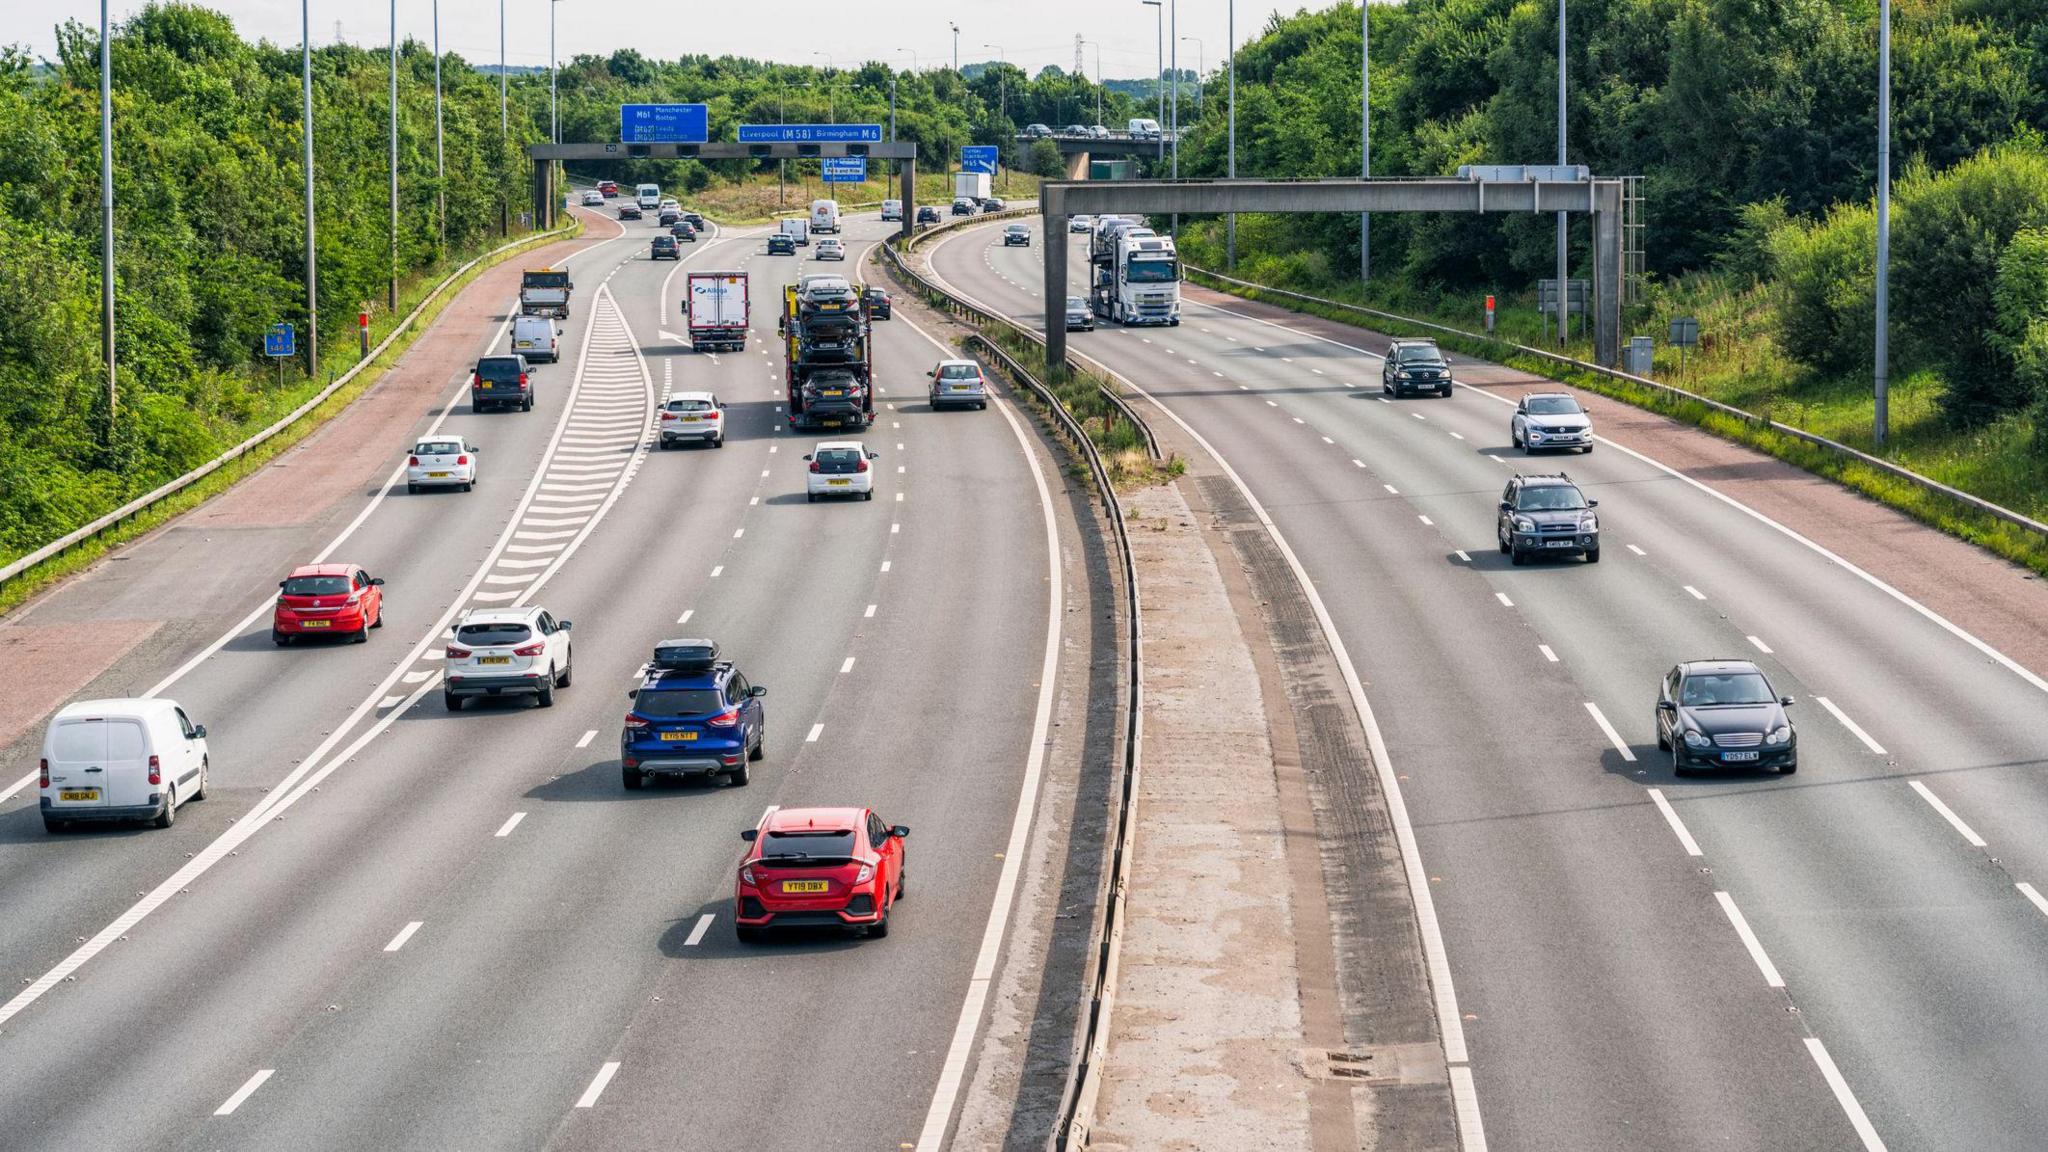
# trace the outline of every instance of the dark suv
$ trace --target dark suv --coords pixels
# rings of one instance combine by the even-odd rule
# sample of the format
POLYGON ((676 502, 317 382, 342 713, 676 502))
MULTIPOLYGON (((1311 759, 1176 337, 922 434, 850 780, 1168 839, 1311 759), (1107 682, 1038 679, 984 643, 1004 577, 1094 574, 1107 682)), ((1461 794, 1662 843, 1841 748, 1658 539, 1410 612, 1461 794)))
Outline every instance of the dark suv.
POLYGON ((650 260, 671 259, 680 260, 680 251, 676 238, 669 234, 658 234, 651 239, 650 260))
POLYGON ((680 638, 659 643, 637 686, 627 692, 634 703, 625 718, 619 743, 624 788, 640 789, 651 776, 708 778, 722 775, 730 784, 744 786, 750 781, 748 762, 761 760, 764 754, 765 712, 761 700, 767 688, 751 684, 732 661, 722 659, 715 641, 680 638))
POLYGON ((1433 341, 1420 339, 1399 339, 1392 343, 1383 361, 1382 391, 1398 397, 1414 392, 1434 392, 1446 398, 1451 395, 1453 384, 1450 366, 1433 341))
POLYGON ((474 368, 470 384, 473 412, 480 412, 492 407, 513 407, 523 411, 531 410, 534 402, 534 391, 528 364, 524 356, 513 354, 481 357, 474 368))
POLYGON ((1511 555, 1513 564, 1524 565, 1533 554, 1580 554, 1589 564, 1600 561, 1600 540, 1595 509, 1599 501, 1587 499, 1565 473, 1546 475, 1517 475, 1508 482, 1498 506, 1497 541, 1500 552, 1511 555))
POLYGON ((1658 747, 1672 752, 1674 773, 1683 777, 1701 768, 1733 768, 1771 770, 1787 775, 1797 771, 1796 736, 1784 710, 1795 702, 1791 696, 1778 696, 1760 669, 1747 659, 1685 662, 1672 668, 1661 683, 1655 718, 1658 747))
POLYGON ((789 234, 777 232, 768 236, 766 244, 766 252, 771 255, 795 255, 796 247, 794 238, 789 234))

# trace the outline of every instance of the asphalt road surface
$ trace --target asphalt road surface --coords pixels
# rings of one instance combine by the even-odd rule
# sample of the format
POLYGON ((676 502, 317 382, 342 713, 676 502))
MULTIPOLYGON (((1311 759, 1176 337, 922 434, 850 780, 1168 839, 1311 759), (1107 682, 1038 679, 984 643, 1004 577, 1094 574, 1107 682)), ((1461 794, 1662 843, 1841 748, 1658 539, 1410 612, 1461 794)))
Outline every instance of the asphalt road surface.
MULTIPOLYGON (((460 432, 485 446, 475 493, 358 492, 298 526, 305 560, 322 550, 385 578, 388 624, 366 644, 271 646, 266 606, 281 572, 221 563, 221 547, 184 525, 141 541, 90 596, 60 589, 35 609, 43 618, 133 612, 197 586, 233 593, 191 643, 137 649, 83 695, 139 694, 153 684, 211 730, 212 788, 171 827, 43 832, 31 784, 0 806, 0 996, 0 1145, 10 1149, 889 1147, 941 1134, 966 1050, 957 1034, 992 918, 1006 915, 1006 846, 1042 746, 1060 611, 1043 448, 1012 411, 928 412, 921 374, 943 353, 904 318, 875 325, 882 409, 866 440, 881 454, 874 501, 806 504, 802 455, 816 438, 784 430, 779 288, 812 260, 765 256, 758 229, 685 244, 682 264, 648 260, 649 223, 573 258, 577 290, 558 365, 539 367, 535 410, 472 415, 457 375, 412 430, 460 432), (742 948, 729 923, 739 836, 769 805, 864 804, 911 828, 907 867, 917 880, 883 941, 816 937, 742 948), (750 786, 622 787, 615 753, 627 686, 657 639, 713 635, 768 694, 767 750, 750 786), (574 680, 551 708, 491 701, 444 711, 435 661, 461 608, 532 602, 574 623, 574 680), (697 354, 679 336, 682 268, 745 268, 752 277, 753 339, 742 353, 697 354), (652 451, 648 426, 668 390, 713 389, 729 407, 726 447, 652 451)), ((885 227, 865 216, 848 220, 849 269, 885 227)), ((503 323, 475 333, 475 352, 505 347, 503 323)), ((401 464, 409 439, 359 450, 401 464)), ((9 761, 32 767, 41 724, 9 761)))
MULTIPOLYGON (((1180 327, 1072 333, 1071 348, 1120 372, 1217 453, 1271 518, 1323 600, 1377 715, 1428 874, 1476 1104, 1492 1147, 1518 1149, 2038 1149, 2048 1145, 2048 1102, 2034 1080, 2048 1046, 2048 684, 1996 654, 1997 636, 1971 637, 1760 517, 1609 441, 1590 455, 1529 460, 1509 445, 1509 404, 1474 388, 1445 399, 1382 399, 1378 356, 1226 308, 1187 304, 1180 327), (1756 659, 1795 706, 1802 765, 1795 777, 1676 778, 1652 728, 1656 683, 1675 661, 1722 656, 1756 659), (1494 508, 1511 474, 1565 470, 1599 501, 1604 560, 1513 566, 1495 550, 1494 508)), ((1042 324, 1040 235, 1030 248, 1003 248, 994 228, 969 229, 929 250, 939 277, 987 306, 1042 324)), ((1087 271, 1084 237, 1071 238, 1074 294, 1087 271)))

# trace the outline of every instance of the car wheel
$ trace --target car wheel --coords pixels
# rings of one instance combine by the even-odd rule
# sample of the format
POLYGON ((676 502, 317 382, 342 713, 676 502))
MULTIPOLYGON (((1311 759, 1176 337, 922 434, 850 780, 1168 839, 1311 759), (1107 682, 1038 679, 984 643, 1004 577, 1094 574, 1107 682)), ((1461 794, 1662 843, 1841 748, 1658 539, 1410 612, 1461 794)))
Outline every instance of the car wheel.
POLYGON ((274 644, 279 647, 289 646, 291 638, 280 631, 273 629, 271 635, 274 644))
POLYGON ((886 907, 880 917, 866 929, 866 935, 871 938, 886 938, 889 931, 888 919, 889 915, 886 907))
POLYGON ((807 491, 806 496, 807 503, 815 503, 817 496, 815 493, 808 493, 807 491))
POLYGON ((1692 770, 1684 765, 1675 746, 1672 751, 1672 762, 1673 774, 1678 777, 1688 777, 1692 775, 1692 770))
POLYGON ((566 688, 571 686, 573 671, 573 658, 562 670, 556 682, 557 687, 566 688))
POLYGON ((976 406, 977 410, 985 410, 987 406, 986 401, 978 402, 976 406))
POLYGON ((45 814, 42 819, 46 832, 50 834, 59 834, 67 830, 70 822, 67 820, 45 814))
POLYGON ((750 783, 751 773, 744 759, 739 766, 725 773, 728 785, 736 787, 744 787, 750 783))
POLYGON ((444 705, 447 711, 454 712, 461 711, 463 704, 462 698, 453 693, 444 690, 444 705))
POLYGON ((1511 425, 1511 447, 1520 449, 1524 446, 1519 432, 1511 425))
POLYGON ((462 486, 462 491, 466 493, 473 491, 474 481, 467 481, 462 486))
POLYGON ((1594 449, 1594 444, 1589 443, 1583 447, 1582 452, 1584 454, 1591 454, 1594 449))
POLYGON ((874 493, 871 489, 862 493, 862 497, 864 501, 872 501, 874 493))
POLYGON ((202 758, 202 764, 199 776, 198 788, 190 799, 195 802, 204 800, 206 796, 210 764, 207 758, 202 758))
POLYGON ((1449 384, 1441 388, 1440 395, 1443 398, 1450 398, 1452 394, 1452 388, 1449 384))
POLYGON ((1500 537, 1497 532, 1497 545, 1498 551, 1502 554, 1509 554, 1511 550, 1511 544, 1505 539, 1500 537))
POLYGON ((724 442, 722 433, 712 441, 712 447, 718 449, 722 449, 724 442))
POLYGON ((1584 557, 1585 561, 1590 564, 1597 564, 1600 559, 1600 549, 1596 547, 1585 552, 1584 557))
POLYGON ((749 760, 758 762, 765 758, 765 725, 764 725, 748 755, 749 760))
POLYGON ((381 602, 378 608, 377 615, 369 627, 382 629, 384 623, 384 618, 382 613, 381 602))
POLYGON ((472 406, 472 414, 481 414, 487 410, 487 405, 480 401, 473 401, 472 406))
POLYGON ((176 801, 175 787, 166 789, 163 810, 153 818, 153 825, 159 829, 172 827, 175 821, 176 801))
POLYGON ((1524 551, 1510 546, 1508 550, 1511 558, 1511 563, 1515 566, 1524 566, 1528 561, 1528 554, 1524 551))
POLYGON ((735 923, 736 938, 741 942, 751 944, 761 942, 763 938, 763 930, 757 926, 735 923))
POLYGON ((415 483, 408 482, 407 487, 408 494, 416 495, 419 490, 419 486, 415 483))
POLYGON ((1798 764, 1794 761, 1780 769, 1780 775, 1790 775, 1796 773, 1798 764))
POLYGON ((543 708, 551 708, 554 703, 554 673, 552 669, 541 679, 537 698, 539 706, 543 708))
POLYGON ((895 897, 895 901, 900 901, 905 898, 907 890, 907 871, 899 874, 897 889, 895 897))
POLYGON ((358 629, 353 636, 350 642, 359 644, 367 642, 369 638, 370 624, 366 622, 363 626, 358 629))
POLYGON ((533 407, 533 400, 530 396, 522 402, 521 411, 531 411, 533 407))
POLYGON ((1661 725, 1658 724, 1656 742, 1659 750, 1670 751, 1672 746, 1668 738, 1664 733, 1661 725))
POLYGON ((644 788, 646 781, 645 776, 640 770, 631 768, 622 768, 622 783, 624 788, 628 790, 639 790, 644 788))

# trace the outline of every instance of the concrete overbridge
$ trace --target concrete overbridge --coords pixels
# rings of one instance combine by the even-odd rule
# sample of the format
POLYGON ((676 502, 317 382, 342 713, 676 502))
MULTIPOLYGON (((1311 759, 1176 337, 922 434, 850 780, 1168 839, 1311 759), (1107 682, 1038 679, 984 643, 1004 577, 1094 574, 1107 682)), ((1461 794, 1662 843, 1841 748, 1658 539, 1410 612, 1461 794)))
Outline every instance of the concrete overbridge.
POLYGON ((1157 137, 1134 137, 1127 133, 1112 133, 1104 137, 1057 132, 1049 136, 1016 136, 1019 147, 1028 148, 1039 140, 1050 140, 1057 146, 1065 162, 1068 179, 1087 180, 1091 160, 1104 157, 1127 158, 1162 158, 1173 145, 1173 133, 1163 132, 1157 137))

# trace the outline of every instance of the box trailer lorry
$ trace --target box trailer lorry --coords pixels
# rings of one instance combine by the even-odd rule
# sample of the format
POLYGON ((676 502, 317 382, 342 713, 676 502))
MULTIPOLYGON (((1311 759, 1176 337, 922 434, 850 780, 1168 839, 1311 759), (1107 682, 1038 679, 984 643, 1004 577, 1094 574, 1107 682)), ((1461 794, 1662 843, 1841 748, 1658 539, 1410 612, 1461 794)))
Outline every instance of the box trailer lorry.
POLYGON ((692 347, 700 351, 736 351, 745 348, 750 304, 748 275, 743 271, 692 271, 687 274, 685 299, 682 304, 692 347))

